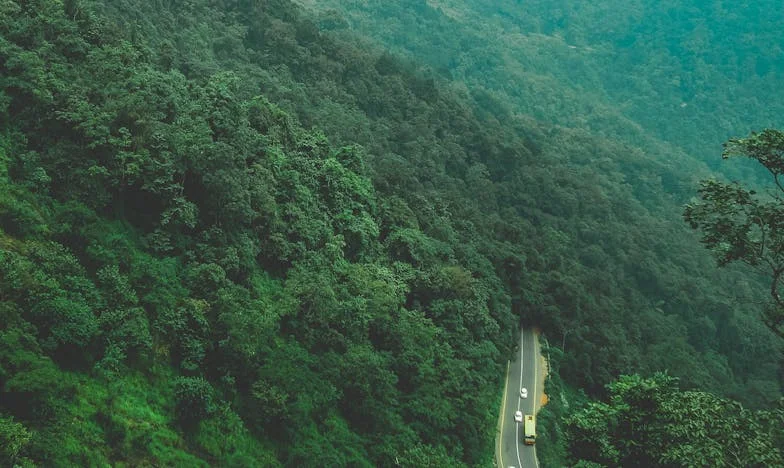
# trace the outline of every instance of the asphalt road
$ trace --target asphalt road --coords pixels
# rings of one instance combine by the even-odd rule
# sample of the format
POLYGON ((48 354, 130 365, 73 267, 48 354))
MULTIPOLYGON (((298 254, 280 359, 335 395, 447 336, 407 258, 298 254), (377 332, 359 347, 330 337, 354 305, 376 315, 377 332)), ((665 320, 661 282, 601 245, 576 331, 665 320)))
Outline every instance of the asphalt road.
POLYGON ((541 373, 538 343, 538 339, 533 330, 523 328, 521 332, 519 348, 515 354, 514 358, 510 361, 501 409, 500 425, 496 443, 496 455, 500 467, 532 468, 539 467, 534 446, 526 446, 523 442, 523 424, 514 422, 514 413, 519 410, 524 414, 535 414, 539 407, 542 395, 539 388, 544 386, 539 380, 543 377, 541 373), (528 398, 521 398, 521 387, 528 388, 528 398))

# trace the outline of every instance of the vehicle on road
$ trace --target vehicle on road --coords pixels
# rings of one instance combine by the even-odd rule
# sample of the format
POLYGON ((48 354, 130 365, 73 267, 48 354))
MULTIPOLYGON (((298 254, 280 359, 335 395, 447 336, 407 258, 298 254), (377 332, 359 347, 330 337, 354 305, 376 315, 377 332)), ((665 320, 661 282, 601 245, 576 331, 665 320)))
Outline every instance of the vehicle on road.
POLYGON ((521 398, 527 398, 528 394, 527 388, 523 387, 520 391, 521 398))
POLYGON ((521 423, 519 422, 523 422, 523 415, 521 411, 516 411, 514 417, 516 422, 521 423))
POLYGON ((525 445, 534 445, 536 437, 535 426, 535 415, 525 415, 524 430, 524 441, 525 445))

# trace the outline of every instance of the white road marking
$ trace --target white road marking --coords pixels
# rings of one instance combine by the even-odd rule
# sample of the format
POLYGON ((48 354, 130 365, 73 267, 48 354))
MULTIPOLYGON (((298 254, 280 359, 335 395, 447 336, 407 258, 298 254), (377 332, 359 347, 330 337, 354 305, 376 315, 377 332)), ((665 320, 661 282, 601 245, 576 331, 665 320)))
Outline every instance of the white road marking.
MULTIPOLYGON (((521 327, 520 357, 520 363, 521 361, 520 370, 520 385, 522 388, 523 382, 523 377, 524 361, 523 357, 524 341, 524 331, 521 327)), ((522 467, 519 450, 520 446, 519 441, 519 428, 520 424, 518 423, 516 426, 515 443, 516 451, 518 462, 518 467, 522 467)), ((522 398, 518 392, 518 411, 520 410, 520 406, 522 398)))

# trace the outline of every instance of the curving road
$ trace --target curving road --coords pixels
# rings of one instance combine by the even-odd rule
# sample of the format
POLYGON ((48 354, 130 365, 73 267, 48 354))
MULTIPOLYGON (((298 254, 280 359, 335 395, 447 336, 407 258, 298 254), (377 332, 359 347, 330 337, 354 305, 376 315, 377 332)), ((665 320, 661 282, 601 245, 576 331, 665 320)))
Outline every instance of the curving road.
POLYGON ((539 408, 543 389, 541 362, 537 335, 533 329, 522 328, 521 331, 519 347, 514 357, 509 363, 500 416, 499 431, 496 436, 496 458, 499 467, 538 468, 538 462, 535 450, 536 445, 528 446, 523 444, 523 424, 514 422, 514 413, 519 410, 524 414, 535 414, 539 408), (522 386, 528 389, 528 398, 522 398, 520 393, 522 386))

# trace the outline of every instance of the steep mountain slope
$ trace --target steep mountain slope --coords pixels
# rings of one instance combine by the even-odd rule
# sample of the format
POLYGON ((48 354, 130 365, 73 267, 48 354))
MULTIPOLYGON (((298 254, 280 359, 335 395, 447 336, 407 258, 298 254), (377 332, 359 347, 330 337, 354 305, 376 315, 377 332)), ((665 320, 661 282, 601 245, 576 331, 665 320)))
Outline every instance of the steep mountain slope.
POLYGON ((8 0, 0 4, 0 256, 0 433, 8 442, 3 461, 49 465, 132 464, 295 466, 486 465, 492 456, 493 409, 502 368, 520 318, 539 323, 569 351, 561 369, 571 382, 598 394, 618 373, 669 368, 689 385, 719 390, 761 406, 777 396, 775 342, 753 316, 755 309, 721 293, 732 288, 754 295, 759 286, 738 270, 718 274, 678 220, 677 206, 662 187, 680 183, 678 176, 633 147, 579 130, 544 126, 520 115, 476 108, 460 91, 430 72, 352 37, 325 32, 289 2, 185 2, 8 0))

